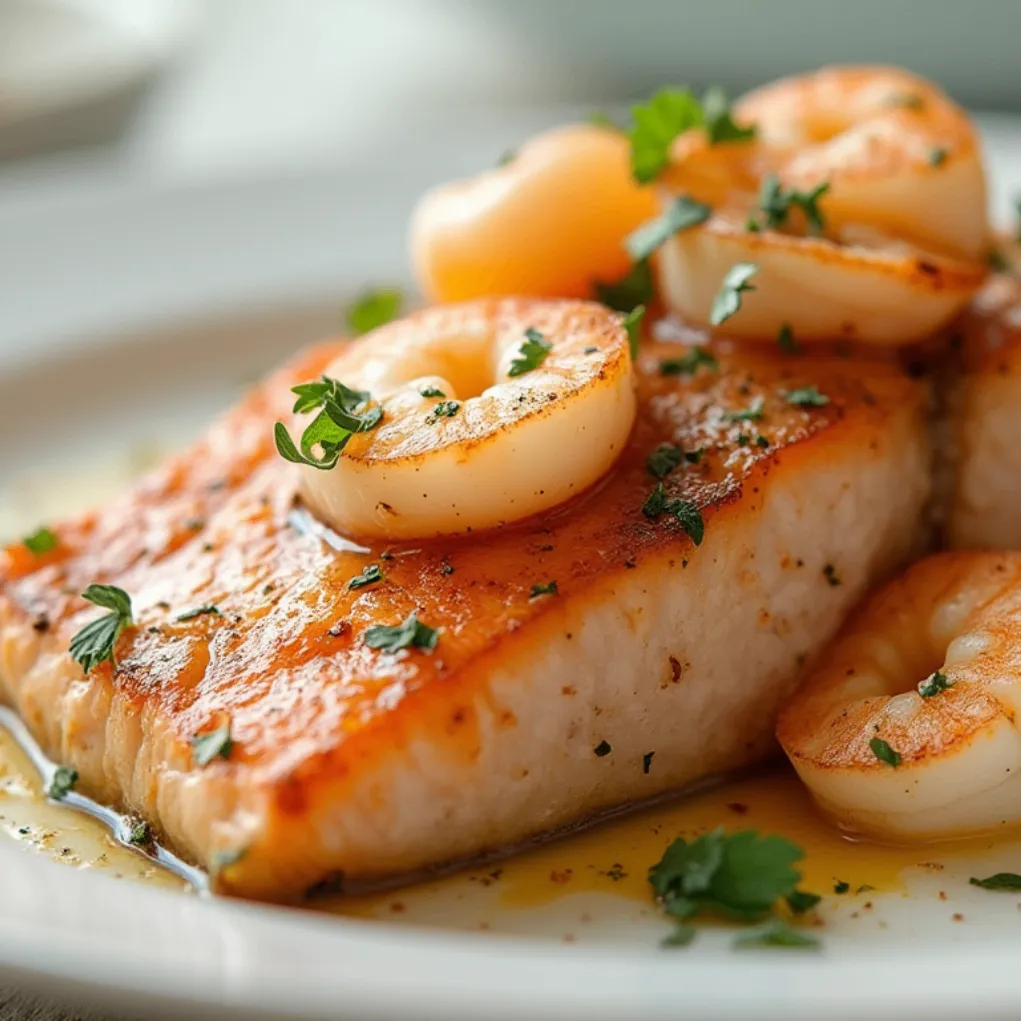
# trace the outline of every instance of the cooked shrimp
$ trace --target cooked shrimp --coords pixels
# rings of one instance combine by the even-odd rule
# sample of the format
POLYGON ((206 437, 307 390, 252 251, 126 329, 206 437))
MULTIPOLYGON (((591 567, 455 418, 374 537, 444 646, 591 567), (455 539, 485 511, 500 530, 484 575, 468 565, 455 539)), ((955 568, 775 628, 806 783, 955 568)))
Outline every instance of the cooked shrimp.
POLYGON ((576 125, 548 131, 525 144, 507 163, 469 180, 443 185, 426 194, 415 209, 410 230, 411 259, 420 290, 431 301, 455 301, 494 295, 523 295, 543 297, 589 297, 595 280, 616 280, 630 268, 622 239, 658 211, 654 191, 640 186, 631 178, 628 142, 623 134, 594 126, 576 125))
POLYGON ((636 406, 628 333, 619 315, 591 302, 492 301, 430 309, 378 329, 347 349, 327 368, 324 376, 371 395, 382 414, 377 424, 353 435, 330 469, 303 467, 305 498, 324 519, 345 533, 376 538, 413 538, 468 532, 514 521, 555 505, 590 486, 604 474, 623 449, 635 418, 636 406))
POLYGON ((682 192, 713 206, 713 215, 701 226, 678 233, 663 249, 660 265, 664 300, 677 311, 700 322, 708 321, 713 298, 728 270, 739 261, 757 264, 756 288, 724 327, 729 334, 770 338, 786 323, 801 341, 839 337, 886 345, 913 341, 927 336, 961 309, 983 281, 988 237, 985 178, 976 133, 966 114, 932 84, 901 70, 878 67, 833 68, 785 80, 752 92, 735 105, 735 118, 758 127, 755 141, 710 147, 701 133, 690 132, 677 140, 664 180, 670 192, 682 192), (813 201, 820 220, 805 215, 813 201))
POLYGON ((784 712, 777 731, 780 742, 821 808, 847 829, 887 839, 944 839, 1021 823, 1021 736, 1017 714, 1021 706, 1021 554, 957 552, 928 557, 867 601, 784 712))

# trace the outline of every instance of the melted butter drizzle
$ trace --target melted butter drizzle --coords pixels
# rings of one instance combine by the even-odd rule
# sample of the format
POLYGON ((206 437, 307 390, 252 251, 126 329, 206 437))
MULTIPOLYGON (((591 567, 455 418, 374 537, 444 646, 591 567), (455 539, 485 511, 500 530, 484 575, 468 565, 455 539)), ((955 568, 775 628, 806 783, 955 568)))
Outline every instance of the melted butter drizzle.
MULTIPOLYGON (((72 790, 59 801, 45 799, 52 805, 84 814, 96 820, 104 826, 115 843, 131 853, 146 859, 180 878, 195 891, 204 895, 210 893, 209 879, 204 871, 189 864, 153 840, 145 845, 132 844, 130 837, 137 819, 104 806, 72 790)), ((0 706, 0 725, 25 755, 41 778, 43 791, 48 788, 58 767, 42 751, 18 716, 10 709, 0 706)))

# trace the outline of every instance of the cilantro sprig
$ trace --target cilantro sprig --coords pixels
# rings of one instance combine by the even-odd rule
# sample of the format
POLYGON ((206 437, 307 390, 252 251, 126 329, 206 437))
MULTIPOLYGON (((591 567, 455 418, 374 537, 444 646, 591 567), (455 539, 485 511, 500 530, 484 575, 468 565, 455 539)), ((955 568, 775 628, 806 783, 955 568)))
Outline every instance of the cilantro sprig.
POLYGON ((413 611, 400 625, 392 626, 379 625, 368 628, 364 633, 363 642, 370 648, 389 653, 394 653, 406 648, 416 647, 431 651, 436 648, 439 637, 439 631, 428 627, 419 621, 413 611))
POLYGON ((319 412, 301 436, 296 447, 283 423, 277 422, 273 430, 278 453, 286 460, 324 470, 332 469, 337 463, 342 450, 353 435, 377 427, 382 417, 382 409, 372 402, 369 392, 351 389, 335 379, 323 375, 321 380, 300 384, 291 389, 298 396, 292 411, 298 414, 319 412), (317 456, 313 450, 318 446, 322 456, 317 456))
POLYGON ((525 339, 518 350, 517 357, 513 359, 508 370, 508 377, 516 377, 532 371, 542 365, 552 349, 552 343, 538 330, 533 327, 528 327, 525 331, 525 339))
POLYGON ((824 182, 807 191, 783 188, 777 175, 771 174, 764 178, 759 194, 757 207, 750 216, 746 225, 748 230, 757 231, 763 229, 777 230, 785 226, 792 211, 798 208, 805 217, 810 235, 817 236, 822 233, 825 221, 818 202, 829 190, 829 182, 824 182))
POLYGON ((637 263, 647 259, 674 235, 704 222, 712 213, 711 207, 684 195, 678 195, 663 214, 645 223, 632 232, 625 241, 625 246, 633 261, 637 263))
POLYGON ((363 334, 386 324, 399 316, 404 303, 404 296, 397 287, 375 287, 364 290, 346 310, 346 322, 349 329, 358 334, 363 334))
POLYGON ((741 262, 732 266, 723 279, 720 289, 713 301, 710 314, 710 324, 717 327, 735 314, 741 307, 742 301, 741 296, 744 292, 757 290, 749 281, 759 270, 759 266, 754 263, 741 262))
POLYGON ((114 586, 90 584, 82 594, 84 599, 110 611, 86 625, 71 639, 69 647, 70 655, 82 668, 88 674, 95 666, 107 660, 116 666, 115 649, 116 641, 123 630, 134 624, 130 597, 124 590, 114 586))
POLYGON ((651 267, 647 261, 635 263, 625 276, 615 281, 605 282, 595 281, 593 285, 597 300, 615 310, 626 313, 639 305, 647 305, 654 299, 654 283, 651 267))
POLYGON ((709 371, 716 372, 719 368, 719 363, 715 356, 704 347, 696 345, 684 355, 679 358, 671 359, 665 359, 660 362, 660 374, 665 376, 676 375, 692 375, 697 372, 699 367, 704 367, 709 371))
POLYGON ((660 481, 649 495, 642 506, 642 513, 652 521, 665 514, 675 517, 696 546, 700 545, 704 537, 704 519, 697 505, 689 500, 667 497, 664 485, 660 481))

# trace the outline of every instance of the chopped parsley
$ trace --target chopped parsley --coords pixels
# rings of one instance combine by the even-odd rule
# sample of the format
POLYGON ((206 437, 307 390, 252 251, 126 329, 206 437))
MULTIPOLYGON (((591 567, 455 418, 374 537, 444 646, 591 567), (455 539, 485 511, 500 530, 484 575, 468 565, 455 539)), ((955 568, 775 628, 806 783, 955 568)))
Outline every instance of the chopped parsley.
POLYGON ((672 443, 661 443, 649 454, 646 460, 646 468, 653 477, 660 480, 666 477, 681 464, 685 457, 684 451, 672 443))
POLYGON ((665 359, 660 362, 660 374, 665 376, 674 375, 693 375, 702 365, 709 371, 716 371, 720 368, 718 361, 706 348, 696 345, 682 357, 673 359, 665 359))
POLYGON ((725 275, 719 291, 713 300, 710 316, 711 325, 718 326, 734 315, 741 307, 741 293, 748 291, 754 291, 756 288, 748 282, 759 269, 758 265, 753 263, 736 263, 725 275))
POLYGON ((278 453, 288 461, 324 470, 332 469, 336 464, 343 449, 353 434, 374 429, 382 418, 382 408, 371 403, 371 395, 367 392, 350 389, 338 380, 323 375, 322 380, 301 384, 291 389, 298 396, 292 411, 303 414, 318 411, 317 416, 301 435, 298 448, 294 444, 282 422, 275 423, 274 434, 278 453), (317 445, 321 451, 321 456, 316 456, 313 451, 317 445))
POLYGON ((451 400, 445 400, 440 402, 432 409, 431 414, 433 421, 443 418, 449 418, 455 416, 460 409, 461 405, 459 402, 451 400))
POLYGON ((530 590, 530 598, 535 598, 546 595, 558 595, 558 586, 556 580, 552 580, 544 583, 537 583, 532 586, 530 590))
POLYGON ((72 657, 87 674, 97 665, 107 660, 116 666, 115 647, 117 639, 124 629, 134 624, 130 597, 125 591, 115 586, 92 584, 81 594, 83 598, 110 611, 86 625, 70 640, 69 650, 72 657))
POLYGON ((755 442, 757 446, 764 449, 770 447, 770 442, 768 438, 763 435, 759 434, 756 438, 755 442))
POLYGON ((944 674, 937 670, 924 680, 917 685, 917 689, 922 698, 931 698, 948 689, 953 686, 955 682, 951 680, 944 674))
POLYGON ((802 875, 793 867, 803 856, 802 849, 782 837, 761 835, 750 830, 727 835, 722 827, 689 841, 679 838, 668 847, 661 860, 650 869, 649 881, 664 910, 680 923, 681 932, 671 944, 690 941, 688 921, 701 913, 720 914, 745 922, 757 922, 769 916, 779 902, 786 901, 807 908, 817 902, 817 897, 796 889, 802 875))
POLYGON ((673 515, 691 539, 696 547, 700 545, 704 537, 704 521, 700 510, 694 503, 688 500, 672 498, 668 499, 661 481, 643 503, 642 512, 647 518, 654 519, 664 514, 673 515))
POLYGON ((374 584, 383 580, 383 574, 380 568, 376 563, 365 566, 359 574, 351 578, 348 582, 347 588, 350 590, 356 590, 374 584))
POLYGON ((870 740, 869 745, 870 749, 878 760, 894 768, 898 767, 901 763, 902 759, 901 755, 896 751, 884 740, 878 737, 875 737, 870 740))
POLYGON ((722 416, 724 422, 759 421, 764 417, 764 398, 760 396, 753 400, 750 406, 745 409, 724 412, 722 416))
POLYGON ((782 918, 774 917, 756 928, 735 938, 733 944, 734 948, 741 949, 764 947, 783 947, 809 949, 817 949, 821 946, 818 938, 811 934, 794 928, 782 918))
POLYGON ((179 622, 189 621, 204 615, 220 615, 220 609, 214 604, 203 604, 180 614, 174 619, 179 622))
POLYGON ((834 884, 834 894, 841 895, 847 894, 850 890, 850 885, 848 882, 840 880, 834 884))
POLYGON ((970 877, 969 884, 987 890, 995 890, 1013 892, 1021 892, 1021 875, 1013 873, 997 873, 984 878, 970 877))
POLYGON ((824 219, 818 205, 820 199, 829 189, 829 182, 824 182, 808 191, 783 188, 777 175, 771 174, 764 178, 758 199, 758 205, 746 224, 748 230, 757 231, 763 229, 777 230, 785 226, 792 209, 800 209, 805 218, 809 233, 817 236, 823 231, 824 219))
POLYGON ((646 260, 668 240, 676 234, 704 222, 710 216, 712 211, 710 206, 696 201, 685 195, 680 195, 675 198, 665 212, 658 217, 643 224, 628 236, 625 243, 628 252, 634 262, 646 260))
POLYGON ((63 766, 59 766, 55 770, 46 790, 47 797, 59 801, 64 799, 74 788, 79 778, 79 774, 76 770, 63 766))
POLYGON ((785 323, 780 326, 777 336, 777 344, 781 351, 786 354, 795 355, 802 353, 802 349, 795 339, 792 328, 789 324, 785 323))
POLYGON ((603 740, 594 748, 594 754, 598 757, 604 757, 608 755, 612 752, 612 746, 607 741, 603 740))
POLYGON ((621 324, 627 333, 630 353, 633 362, 637 357, 639 352, 641 329, 641 325, 645 311, 645 306, 640 304, 625 315, 621 324))
POLYGON ((525 340, 521 345, 518 351, 518 357, 512 360, 508 373, 508 377, 517 377, 538 368, 548 356, 552 348, 552 343, 539 331, 532 327, 525 329, 525 340))
POLYGON ((830 404, 830 399, 827 395, 820 393, 816 386, 811 385, 790 391, 785 394, 786 402, 790 405, 800 407, 822 407, 830 404))
POLYGON ((705 447, 702 446, 692 451, 685 452, 684 456, 686 461, 691 464, 699 464, 705 453, 705 447))
POLYGON ((606 282, 594 281, 594 289, 598 300, 612 309, 626 313, 640 304, 649 304, 654 298, 654 285, 651 267, 648 262, 641 262, 633 265, 625 276, 616 281, 606 282))
POLYGON ((651 751, 644 754, 642 759, 643 765, 643 773, 647 775, 650 773, 652 761, 656 751, 651 751))
POLYGON ((36 555, 41 555, 51 551, 58 545, 58 538, 52 530, 45 526, 39 528, 33 533, 23 538, 22 543, 30 552, 36 555))
POLYGON ((137 846, 142 846, 150 844, 153 840, 149 824, 143 819, 138 819, 133 821, 126 838, 129 844, 137 846))
POLYGON ((402 310, 404 299, 402 292, 396 287, 367 288, 346 310, 346 320, 348 328, 358 334, 369 332, 397 318, 402 310))
POLYGON ((446 394, 441 390, 434 386, 425 386, 420 392, 421 396, 428 398, 445 398, 446 394))
POLYGON ((948 156, 948 150, 943 147, 933 147, 930 151, 926 160, 930 166, 937 168, 945 162, 948 156))
POLYGON ((230 730, 230 722, 225 725, 207 734, 193 736, 191 740, 194 761, 199 766, 205 766, 218 756, 224 759, 229 758, 233 745, 230 730))
POLYGON ((364 633, 363 638, 364 643, 371 648, 390 653, 395 653, 405 648, 416 647, 430 651, 436 648, 439 637, 439 631, 428 627, 419 621, 413 611, 400 625, 392 626, 379 625, 368 628, 364 633))

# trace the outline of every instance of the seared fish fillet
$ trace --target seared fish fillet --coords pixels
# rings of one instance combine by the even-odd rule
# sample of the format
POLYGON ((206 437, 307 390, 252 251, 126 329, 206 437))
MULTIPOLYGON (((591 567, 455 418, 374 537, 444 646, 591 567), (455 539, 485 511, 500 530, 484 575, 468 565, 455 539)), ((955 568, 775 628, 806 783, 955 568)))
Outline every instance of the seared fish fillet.
POLYGON ((15 545, 0 557, 0 689, 53 759, 79 771, 81 792, 144 816, 180 854, 214 870, 219 888, 259 898, 292 899, 329 876, 370 881, 491 851, 760 760, 774 748, 773 725, 802 668, 826 643, 865 590, 917 551, 930 476, 925 389, 894 366, 775 352, 714 347, 721 368, 662 376, 659 363, 689 351, 680 340, 647 344, 640 358, 639 419, 624 455, 601 485, 554 513, 487 534, 356 552, 295 504, 295 471, 272 449, 273 418, 291 421, 289 386, 313 378, 340 350, 334 343, 301 355, 212 427, 206 437, 105 508, 56 525, 59 547, 38 557, 15 545), (121 634, 116 669, 105 661, 86 676, 68 654, 69 639, 98 612, 77 595, 92 582, 118 585, 132 595, 137 626, 121 634), (677 517, 643 515, 642 505, 655 486, 645 458, 664 441, 692 454, 665 482, 667 495, 694 500, 704 517, 705 539, 697 549, 677 517), (441 632, 436 650, 375 651, 362 640, 368 626, 397 624, 411 612, 441 632), (230 756, 197 765, 190 740, 230 723, 230 756), (794 406, 785 395, 813 385, 830 400, 825 406, 794 406), (347 582, 371 562, 383 568, 383 582, 351 591, 347 582), (532 597, 532 586, 552 581, 559 593, 532 597), (220 612, 175 619, 206 603, 220 612))
POLYGON ((957 363, 948 373, 944 435, 949 482, 946 542, 950 547, 1021 548, 1021 341, 1021 280, 1003 275, 993 278, 959 323, 957 363))

